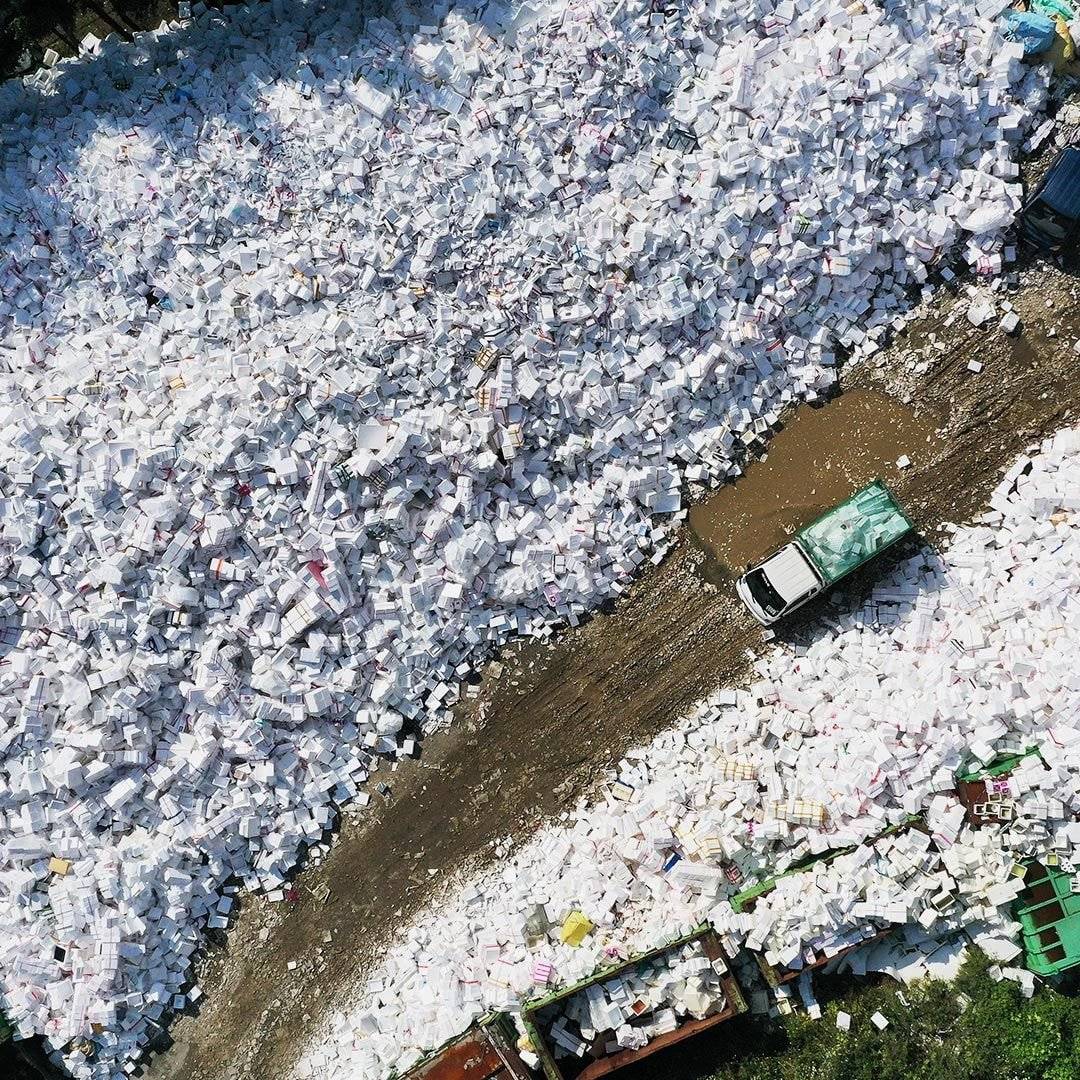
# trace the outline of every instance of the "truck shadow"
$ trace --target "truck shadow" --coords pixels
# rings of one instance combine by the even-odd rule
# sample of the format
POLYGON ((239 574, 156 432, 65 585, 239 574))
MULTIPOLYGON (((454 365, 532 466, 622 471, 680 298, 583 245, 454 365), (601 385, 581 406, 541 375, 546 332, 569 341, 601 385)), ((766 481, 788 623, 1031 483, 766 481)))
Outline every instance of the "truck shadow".
MULTIPOLYGON (((922 533, 916 531, 846 577, 832 589, 823 593, 772 627, 776 642, 793 647, 806 646, 821 638, 855 626, 882 625, 882 608, 871 604, 875 591, 894 579, 902 579, 909 587, 914 580, 919 582, 918 592, 912 595, 911 600, 939 589, 944 583, 947 567, 944 560, 922 533), (927 580, 932 573, 934 578, 933 585, 927 580)), ((899 620, 896 606, 890 603, 884 612, 887 624, 899 620)))

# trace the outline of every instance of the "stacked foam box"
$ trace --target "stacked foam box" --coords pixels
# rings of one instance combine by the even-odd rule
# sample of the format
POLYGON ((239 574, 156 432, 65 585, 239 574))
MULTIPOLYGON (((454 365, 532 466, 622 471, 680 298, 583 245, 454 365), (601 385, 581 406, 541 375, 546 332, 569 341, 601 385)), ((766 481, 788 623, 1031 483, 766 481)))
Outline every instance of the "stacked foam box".
POLYGON ((725 1009, 727 1002, 721 980, 727 969, 723 961, 710 961, 699 944, 693 942, 641 964, 632 971, 592 985, 540 1011, 536 1021, 558 1058, 596 1056, 645 1047, 653 1037, 674 1030, 680 1020, 701 1019, 725 1009))
MULTIPOLYGON (((0 980, 19 1033, 45 1032, 79 1077, 112 1077, 131 1065, 186 986, 204 926, 221 924, 220 887, 231 878, 279 897, 299 854, 362 788, 380 759, 406 753, 405 727, 426 732, 449 722, 462 675, 511 634, 543 634, 624 588, 631 573, 663 552, 686 477, 709 482, 738 472, 745 448, 769 432, 783 406, 831 387, 838 352, 872 353, 941 255, 994 261, 1020 194, 1011 155, 1045 99, 1046 71, 1022 65, 989 17, 955 1, 849 13, 838 0, 741 8, 695 1, 663 16, 640 1, 575 3, 562 11, 461 5, 437 27, 415 32, 355 12, 277 1, 221 12, 194 3, 186 28, 84 42, 85 56, 0 88, 0 647, 0 914, 0 980), (70 859, 72 880, 51 908, 50 858, 70 859)), ((858 834, 866 791, 855 766, 881 764, 889 750, 864 732, 834 783, 837 827, 858 834)), ((650 827, 648 844, 620 841, 645 867, 664 857, 663 833, 650 827)), ((681 869, 686 894, 718 894, 717 873, 681 869)), ((618 880, 598 918, 605 927, 636 886, 618 880)), ((760 834, 775 840, 802 836, 798 822, 768 818, 760 834)), ((789 762, 762 759, 778 800, 789 762)))
POLYGON ((875 946, 848 953, 843 962, 857 973, 879 969, 904 980, 955 974, 967 944, 976 943, 1029 992, 1032 978, 1016 965, 1020 948, 1010 906, 1023 885, 1017 867, 1027 857, 1054 853, 1067 864, 1080 863, 1080 682, 1074 673, 1080 610, 1080 431, 1069 428, 1011 466, 978 523, 957 530, 946 554, 923 551, 897 569, 858 610, 838 613, 810 642, 778 648, 755 663, 758 680, 749 690, 725 691, 617 767, 602 801, 580 807, 567 825, 544 830, 510 858, 425 914, 358 993, 366 1036, 349 1010, 333 1017, 304 1056, 298 1076, 379 1078, 414 1057, 431 1031, 458 1031, 516 984, 519 1003, 535 992, 530 973, 544 963, 545 985, 572 984, 619 955, 644 952, 709 919, 731 951, 748 945, 777 966, 797 971, 895 927, 899 933, 875 946), (977 829, 969 825, 954 789, 956 772, 995 755, 1038 747, 1009 780, 1010 820, 977 829), (814 856, 833 856, 781 879, 742 915, 733 911, 729 896, 814 856), (596 928, 574 949, 560 943, 554 926, 578 909, 596 928), (825 806, 826 817, 802 824, 775 817, 793 799, 825 806), (477 927, 501 946, 480 957, 477 927), (914 813, 925 827, 900 829, 914 813))

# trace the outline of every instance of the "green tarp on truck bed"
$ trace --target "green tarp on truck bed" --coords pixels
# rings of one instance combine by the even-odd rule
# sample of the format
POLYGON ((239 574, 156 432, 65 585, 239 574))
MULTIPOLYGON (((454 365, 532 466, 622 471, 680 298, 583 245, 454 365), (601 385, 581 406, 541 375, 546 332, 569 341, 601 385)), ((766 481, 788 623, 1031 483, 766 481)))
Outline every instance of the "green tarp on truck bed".
POLYGON ((796 538, 822 574, 827 584, 834 582, 906 534, 913 526, 882 481, 875 481, 827 512, 796 534, 796 538))

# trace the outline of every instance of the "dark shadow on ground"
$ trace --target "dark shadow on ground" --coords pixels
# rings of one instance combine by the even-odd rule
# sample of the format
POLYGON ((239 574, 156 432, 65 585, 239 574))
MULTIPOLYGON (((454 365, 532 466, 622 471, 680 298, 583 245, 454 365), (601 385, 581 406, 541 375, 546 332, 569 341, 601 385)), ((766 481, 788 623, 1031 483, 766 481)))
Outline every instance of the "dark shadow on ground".
POLYGON ((51 1064, 45 1052, 42 1040, 38 1038, 28 1040, 10 1041, 0 1044, 0 1075, 6 1080, 63 1080, 64 1074, 51 1064))

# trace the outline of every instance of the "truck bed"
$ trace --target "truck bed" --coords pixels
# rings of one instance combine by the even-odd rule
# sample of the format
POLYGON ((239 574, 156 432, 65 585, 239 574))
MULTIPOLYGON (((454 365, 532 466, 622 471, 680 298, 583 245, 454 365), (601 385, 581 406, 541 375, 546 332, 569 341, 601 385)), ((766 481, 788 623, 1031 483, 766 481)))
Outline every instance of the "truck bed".
POLYGON ((907 534, 914 527, 883 481, 877 480, 863 488, 798 532, 795 537, 828 584, 835 582, 907 534))
POLYGON ((476 1024, 411 1068, 400 1080, 529 1080, 530 1075, 517 1052, 512 1031, 502 1014, 497 1014, 476 1024))

